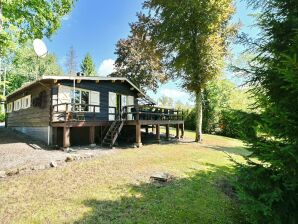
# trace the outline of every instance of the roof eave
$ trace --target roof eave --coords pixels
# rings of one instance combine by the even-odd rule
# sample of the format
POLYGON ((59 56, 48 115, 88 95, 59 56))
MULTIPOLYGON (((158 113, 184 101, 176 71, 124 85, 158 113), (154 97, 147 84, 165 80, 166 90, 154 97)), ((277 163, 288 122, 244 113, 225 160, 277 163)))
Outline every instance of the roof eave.
POLYGON ((93 81, 99 80, 106 81, 113 80, 117 81, 118 80, 123 80, 127 82, 135 89, 145 98, 146 98, 154 104, 156 104, 156 102, 152 99, 136 86, 129 80, 127 78, 121 77, 109 77, 91 76, 93 77, 87 76, 89 77, 83 76, 42 76, 42 77, 32 82, 28 83, 11 93, 6 96, 7 98, 12 96, 21 91, 33 85, 45 80, 89 80, 93 81))

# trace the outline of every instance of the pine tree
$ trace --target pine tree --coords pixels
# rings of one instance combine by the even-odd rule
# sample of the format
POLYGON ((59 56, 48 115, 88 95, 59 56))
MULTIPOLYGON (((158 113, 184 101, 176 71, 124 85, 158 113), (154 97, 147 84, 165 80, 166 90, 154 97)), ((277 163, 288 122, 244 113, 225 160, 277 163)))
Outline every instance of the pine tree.
POLYGON ((95 75, 96 71, 95 73, 95 68, 92 57, 89 53, 87 53, 81 64, 81 69, 84 74, 84 75, 88 76, 92 76, 95 75))
POLYGON ((250 219, 249 222, 260 223, 298 223, 298 198, 297 194, 298 190, 298 62, 297 58, 298 52, 298 0, 270 0, 264 1, 260 0, 248 2, 261 13, 258 18, 258 24, 261 31, 259 39, 253 40, 244 38, 243 43, 249 43, 249 48, 257 55, 250 64, 250 68, 245 70, 250 78, 250 83, 254 88, 254 93, 257 99, 258 105, 262 113, 256 128, 258 135, 247 139, 251 153, 248 157, 246 165, 238 165, 238 194, 244 211, 250 219))

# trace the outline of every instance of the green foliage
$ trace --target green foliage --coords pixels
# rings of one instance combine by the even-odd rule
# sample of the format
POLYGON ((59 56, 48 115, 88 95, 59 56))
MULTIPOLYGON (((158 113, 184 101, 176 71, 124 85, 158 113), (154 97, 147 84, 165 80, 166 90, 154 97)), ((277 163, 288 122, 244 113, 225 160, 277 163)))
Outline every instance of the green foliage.
MULTIPOLYGON (((246 114, 247 116, 251 111, 250 106, 254 104, 254 102, 249 93, 247 89, 243 89, 237 88, 235 84, 228 80, 224 79, 216 79, 216 80, 209 82, 203 93, 204 100, 203 115, 203 131, 206 133, 214 133, 219 134, 230 137, 241 137, 240 133, 243 131, 242 125, 234 124, 234 122, 238 123, 242 121, 246 114), (229 130, 232 126, 233 131, 229 130), (225 131, 222 127, 226 127, 225 131), (222 125, 224 122, 225 126, 222 125)), ((185 118, 185 127, 191 130, 195 130, 196 114, 195 108, 187 112, 185 118)), ((251 129, 246 126, 247 130, 251 129)), ((249 125, 248 121, 245 125, 249 125)))
POLYGON ((256 123, 259 119, 259 115, 258 114, 245 112, 244 111, 229 109, 231 110, 225 110, 221 111, 220 117, 218 125, 219 125, 219 132, 218 134, 229 137, 241 139, 248 137, 253 138, 255 138, 257 134, 255 129, 256 123))
POLYGON ((251 40, 243 39, 243 43, 250 43, 249 47, 258 54, 250 64, 249 68, 244 70, 248 73, 250 79, 250 83, 255 86, 254 91, 261 112, 261 117, 257 124, 259 133, 263 133, 253 138, 248 136, 247 141, 250 146, 251 155, 247 159, 247 165, 243 166, 238 165, 238 193, 242 208, 250 222, 259 223, 298 223, 297 209, 298 199, 297 195, 298 189, 298 124, 298 104, 296 103, 298 98, 298 64, 297 60, 298 50, 298 2, 293 0, 269 0, 267 1, 251 1, 252 6, 256 8, 261 12, 257 22, 262 32, 257 40, 251 40), (260 162, 252 162, 256 160, 260 162))
POLYGON ((6 98, 2 95, 0 93, 0 122, 4 122, 5 120, 5 108, 4 103, 6 98))
POLYGON ((2 18, 0 18, 3 22, 2 27, 3 29, 0 28, 0 55, 4 55, 14 46, 18 46, 18 44, 23 43, 31 39, 45 37, 43 36, 50 37, 60 26, 62 17, 66 15, 71 11, 74 1, 72 0, 51 0, 27 1, 9 0, 5 0, 0 2, 0 16, 2 11, 2 18))
POLYGON ((152 41, 152 37, 148 30, 148 25, 149 27, 151 22, 144 14, 138 13, 138 22, 130 24, 130 29, 131 29, 129 37, 126 39, 122 39, 117 42, 116 48, 116 52, 117 58, 115 62, 115 66, 116 72, 115 72, 109 76, 125 77, 132 81, 136 85, 140 88, 144 90, 151 90, 156 91, 160 83, 164 83, 169 77, 163 67, 162 60, 162 56, 164 52, 152 41))
POLYGON ((4 112, 0 112, 0 122, 4 122, 5 120, 5 113, 4 112))
POLYGON ((88 76, 94 76, 96 72, 95 70, 95 66, 93 62, 92 56, 88 53, 83 60, 81 64, 81 69, 84 74, 88 76))
POLYGON ((236 90, 236 86, 231 82, 227 80, 221 79, 216 79, 216 80, 209 82, 208 86, 205 89, 203 93, 204 100, 203 115, 204 119, 203 120, 203 131, 206 133, 214 133, 218 125, 221 112, 223 110, 230 108, 230 102, 232 98, 231 95, 234 91, 241 92, 236 90))
POLYGON ((222 74, 222 70, 224 66, 224 58, 227 53, 227 47, 229 43, 229 39, 236 31, 235 26, 230 26, 229 21, 234 11, 232 0, 207 0, 203 1, 191 0, 187 1, 183 0, 170 1, 158 0, 147 0, 144 4, 144 8, 151 11, 150 17, 153 22, 152 28, 153 38, 165 52, 164 56, 167 68, 182 80, 182 86, 195 95, 196 99, 197 117, 197 135, 196 140, 200 140, 201 136, 202 106, 202 91, 206 86, 209 81, 222 74))
POLYGON ((184 111, 184 121, 185 129, 190 130, 195 130, 196 128, 196 121, 195 123, 196 117, 196 113, 195 109, 189 109, 184 111))
MULTIPOLYGON (((59 75, 63 74, 61 69, 57 62, 56 56, 52 54, 48 54, 45 58, 37 58, 31 46, 30 48, 28 44, 17 49, 17 50, 12 56, 11 54, 9 60, 6 65, 6 66, 10 68, 7 72, 6 83, 6 94, 8 94, 20 87, 26 82, 32 81, 44 75, 59 75)), ((2 86, 1 90, 2 92, 2 86)))

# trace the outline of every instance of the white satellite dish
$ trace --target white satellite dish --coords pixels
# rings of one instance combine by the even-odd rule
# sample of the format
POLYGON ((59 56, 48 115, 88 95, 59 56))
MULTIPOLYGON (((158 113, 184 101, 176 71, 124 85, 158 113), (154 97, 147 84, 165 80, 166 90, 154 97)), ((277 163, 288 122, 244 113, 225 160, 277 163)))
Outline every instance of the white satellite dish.
POLYGON ((42 58, 46 56, 48 52, 47 48, 44 42, 40 39, 34 39, 33 43, 33 47, 35 52, 37 55, 37 56, 42 58))

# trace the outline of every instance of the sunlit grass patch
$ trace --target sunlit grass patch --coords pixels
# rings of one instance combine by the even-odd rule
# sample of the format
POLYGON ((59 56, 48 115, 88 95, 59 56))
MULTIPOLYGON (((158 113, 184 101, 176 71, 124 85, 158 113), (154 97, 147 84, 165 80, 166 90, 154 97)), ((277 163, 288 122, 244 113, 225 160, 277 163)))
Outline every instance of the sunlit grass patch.
POLYGON ((241 162, 241 154, 246 152, 241 141, 215 136, 206 135, 202 144, 187 142, 164 144, 156 144, 146 145, 140 149, 124 149, 90 160, 70 163, 65 167, 56 168, 12 177, 0 182, 0 223, 7 223, 107 223, 237 223, 241 221, 237 205, 216 186, 215 181, 223 177, 228 178, 233 171, 232 164, 224 152, 233 149, 232 156, 241 162), (149 176, 156 172, 167 172, 172 174, 176 177, 174 181, 163 186, 157 186, 149 182, 149 176))

